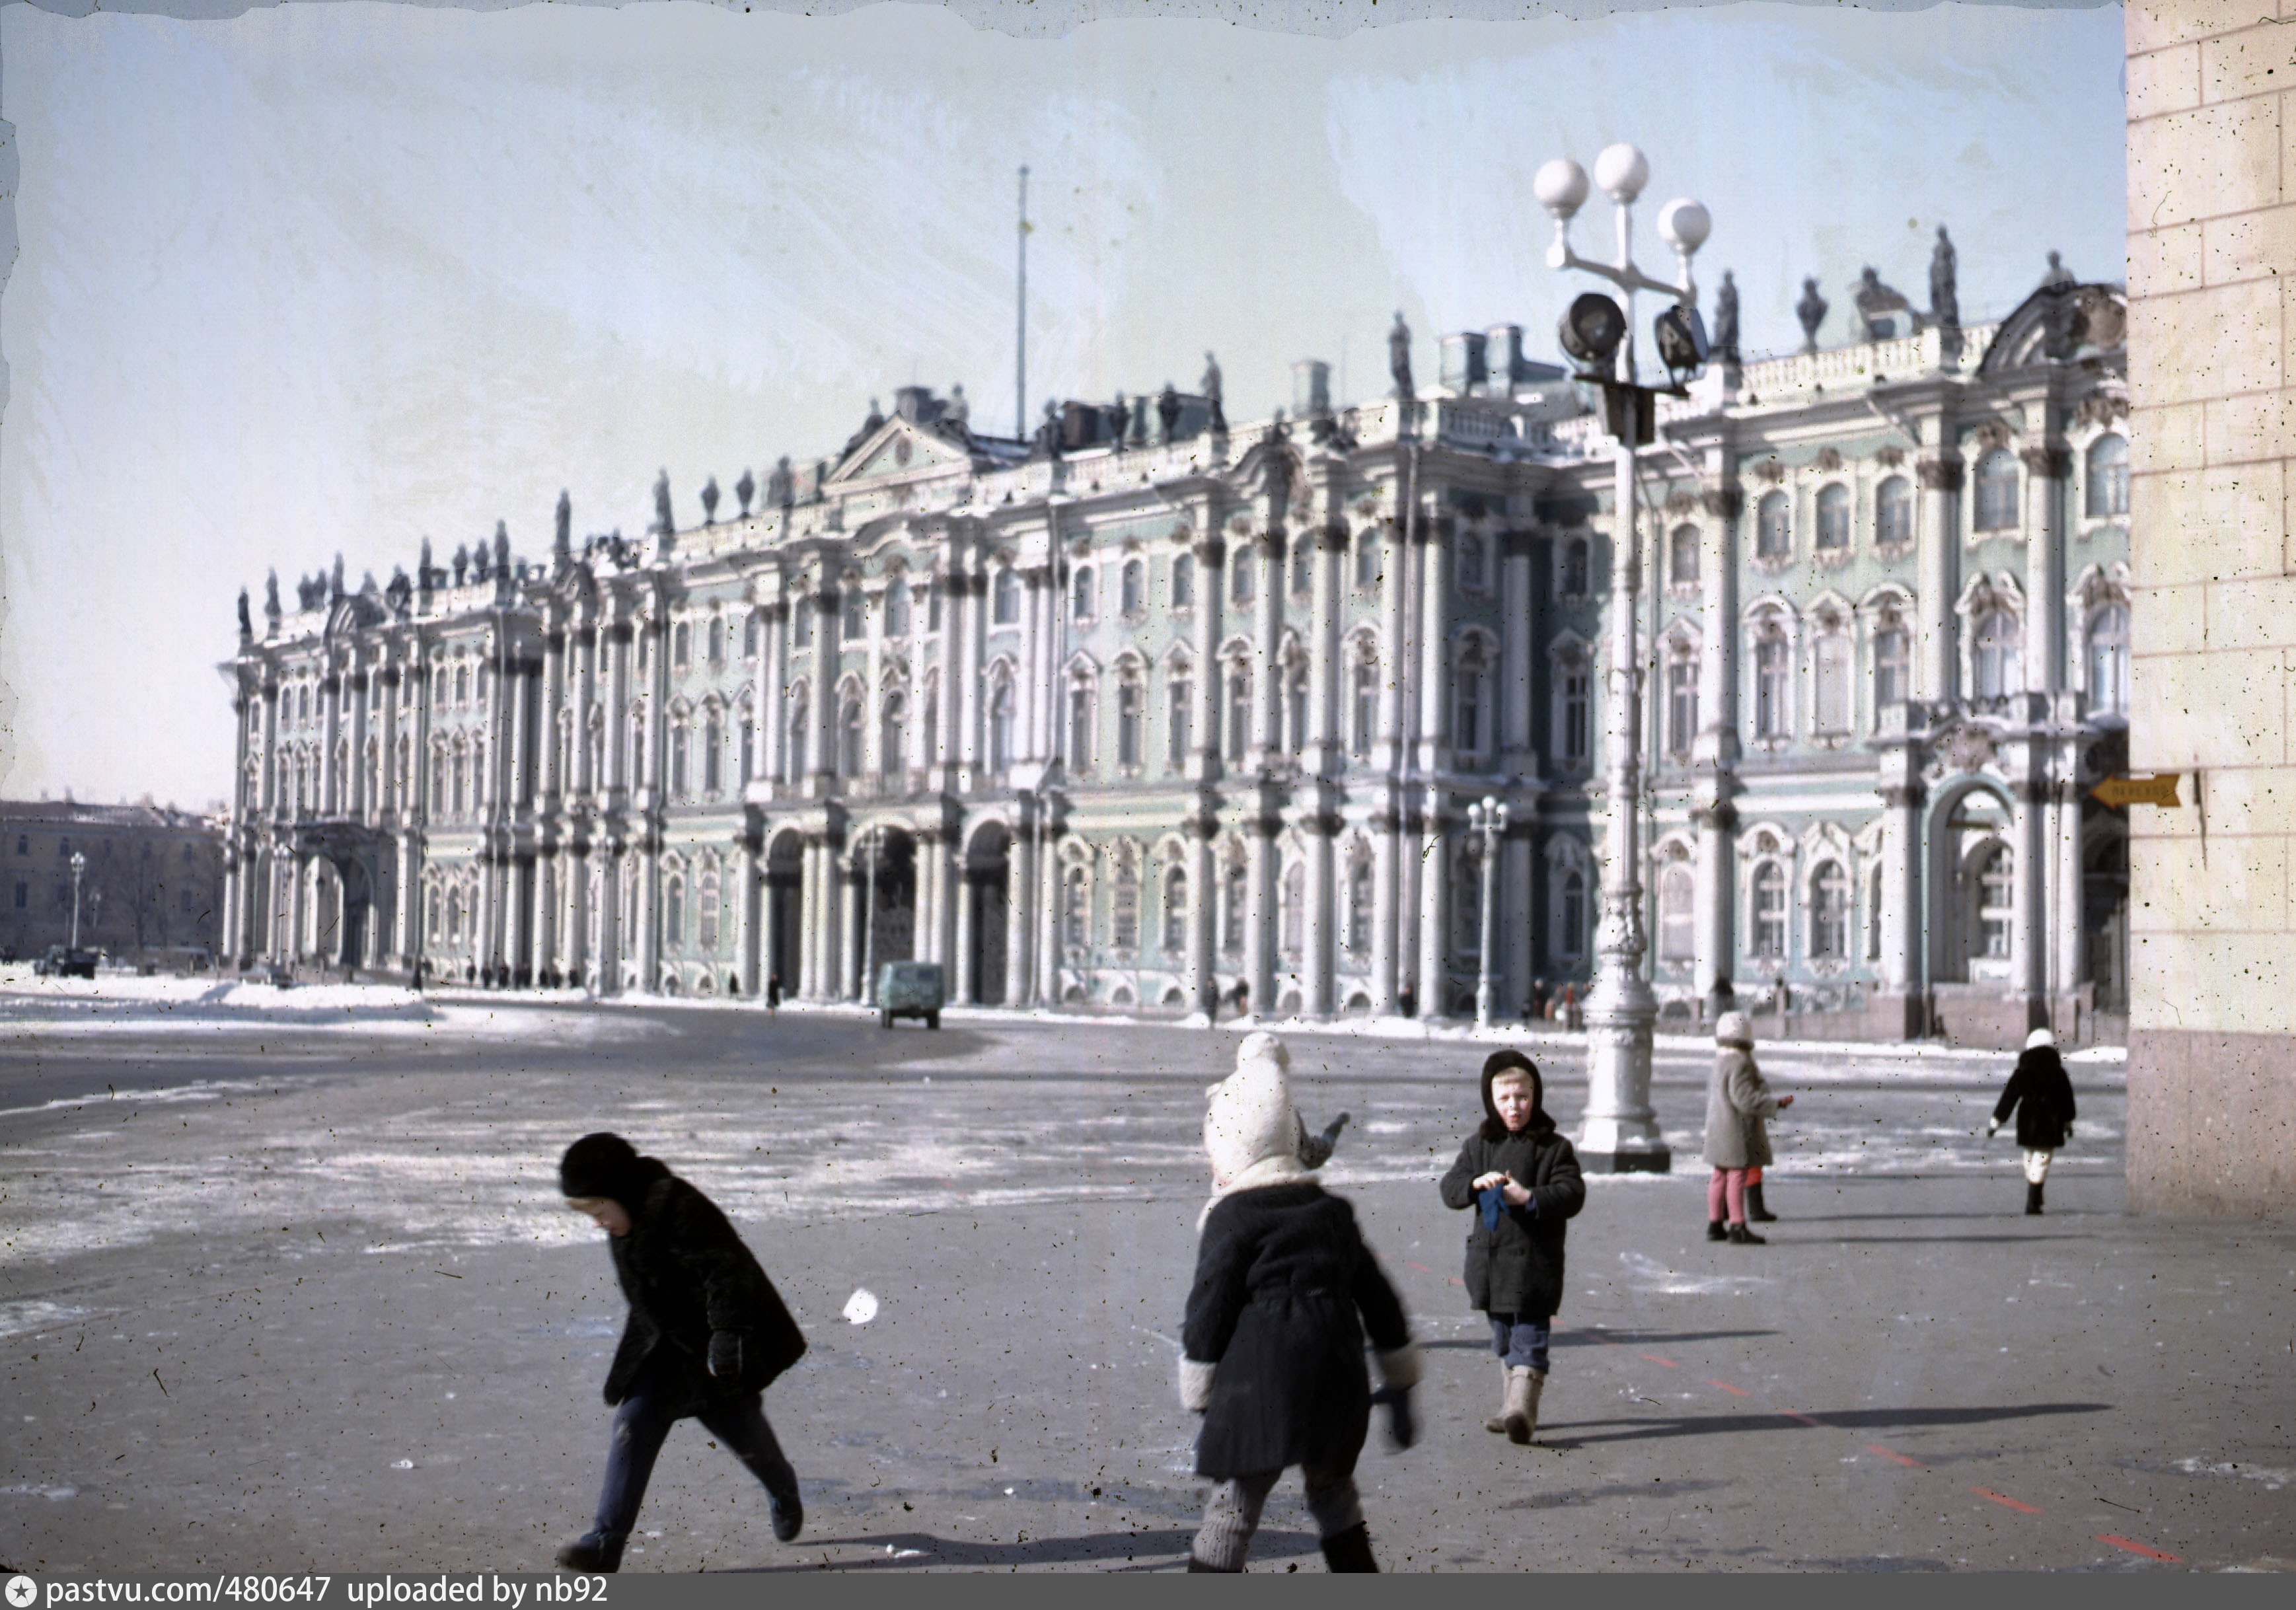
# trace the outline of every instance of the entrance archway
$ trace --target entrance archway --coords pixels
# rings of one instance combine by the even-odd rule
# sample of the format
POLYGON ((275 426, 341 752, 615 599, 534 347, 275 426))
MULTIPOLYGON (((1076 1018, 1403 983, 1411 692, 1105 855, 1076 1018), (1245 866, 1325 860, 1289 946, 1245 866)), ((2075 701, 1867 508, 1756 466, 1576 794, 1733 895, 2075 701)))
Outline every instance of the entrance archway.
POLYGON ((1007 1000, 1009 942, 1007 923, 1012 836, 1003 822, 990 821, 977 829, 969 843, 964 861, 963 896, 968 903, 972 947, 967 971, 972 983, 970 1003, 1002 1004, 1007 1000))
POLYGON ((2095 1009, 2099 1013, 2117 1015, 2128 1013, 2128 869, 2127 827, 2101 805, 2093 801, 2087 806, 2083 842, 2083 972, 2094 989, 2095 1009))
POLYGON ((1970 778, 1944 793, 1931 808, 1927 861, 1931 936, 1931 977, 1938 984, 2009 984, 2014 938, 2014 893, 2018 873, 2011 805, 1995 784, 1970 778))
POLYGON ((761 959, 761 988, 771 993, 773 979, 778 978, 780 997, 796 994, 804 974, 802 901, 804 840, 794 828, 783 830, 771 838, 762 875, 766 886, 763 899, 766 952, 761 959))
POLYGON ((914 838, 906 830, 888 823, 865 830, 857 838, 849 856, 855 878, 861 882, 866 922, 861 949, 864 999, 873 999, 874 977, 886 962, 914 960, 916 907, 916 850, 914 838))

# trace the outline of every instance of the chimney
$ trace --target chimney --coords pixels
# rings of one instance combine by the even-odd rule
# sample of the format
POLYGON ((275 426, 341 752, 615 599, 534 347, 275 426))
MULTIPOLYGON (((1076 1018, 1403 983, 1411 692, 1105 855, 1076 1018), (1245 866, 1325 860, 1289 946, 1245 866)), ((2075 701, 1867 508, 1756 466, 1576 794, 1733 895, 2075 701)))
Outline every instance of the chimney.
POLYGON ((1329 364, 1322 360, 1302 359, 1292 364, 1293 388, 1293 412, 1296 417, 1309 418, 1328 413, 1331 410, 1329 364))

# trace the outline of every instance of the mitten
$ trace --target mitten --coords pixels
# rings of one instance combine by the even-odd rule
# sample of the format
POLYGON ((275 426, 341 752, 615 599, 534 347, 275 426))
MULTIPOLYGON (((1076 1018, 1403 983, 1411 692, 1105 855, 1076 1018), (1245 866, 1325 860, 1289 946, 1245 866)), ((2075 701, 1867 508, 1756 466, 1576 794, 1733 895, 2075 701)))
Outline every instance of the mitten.
POLYGON ((1986 1137, 1989 1139, 1995 1136, 1998 1132, 2000 1125, 1999 1121, 1996 1120, 1988 1123, 1986 1129, 1986 1137))
POLYGON ((1371 1402, 1386 1409, 1384 1433, 1387 1444, 1391 1451, 1407 1451, 1415 1442, 1416 1426, 1411 1405, 1411 1388, 1398 1386, 1381 1386, 1371 1394, 1371 1402))
POLYGON ((726 1330, 713 1332, 709 1343, 708 1364, 710 1376, 721 1380, 737 1379, 742 1373, 742 1338, 737 1332, 726 1330))

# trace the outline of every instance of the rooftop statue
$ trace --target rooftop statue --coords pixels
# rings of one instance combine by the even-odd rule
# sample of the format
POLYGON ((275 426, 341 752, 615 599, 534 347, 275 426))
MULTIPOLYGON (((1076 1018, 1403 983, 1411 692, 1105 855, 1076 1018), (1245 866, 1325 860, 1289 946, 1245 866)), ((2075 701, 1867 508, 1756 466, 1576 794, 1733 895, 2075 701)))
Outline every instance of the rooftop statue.
POLYGON ((1806 277, 1803 283, 1803 294, 1794 309, 1804 332, 1804 343, 1801 349, 1805 354, 1813 353, 1817 349, 1817 332, 1830 306, 1819 293, 1816 277, 1806 277))
POLYGON ((1729 364, 1740 364, 1739 297, 1732 273, 1726 269, 1716 295, 1714 327, 1710 345, 1710 354, 1715 361, 1729 364))
POLYGON ((1415 396, 1411 367, 1411 334, 1401 311, 1398 310, 1388 337, 1390 373, 1394 388, 1393 396, 1399 400, 1411 401, 1415 396))
POLYGON ((1957 252, 1950 241, 1945 225, 1939 225, 1937 230, 1937 241, 1930 265, 1931 318, 1940 328, 1958 329, 1960 323, 1956 289, 1957 252))

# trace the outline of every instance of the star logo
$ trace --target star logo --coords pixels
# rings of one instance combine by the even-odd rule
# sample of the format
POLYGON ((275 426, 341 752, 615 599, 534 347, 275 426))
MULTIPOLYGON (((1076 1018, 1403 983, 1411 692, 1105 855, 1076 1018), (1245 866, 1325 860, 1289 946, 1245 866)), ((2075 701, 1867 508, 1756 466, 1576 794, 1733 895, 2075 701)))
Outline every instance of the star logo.
POLYGON ((10 1578, 4 1590, 7 1604, 14 1610, 26 1610, 34 1604, 37 1597, 37 1590, 32 1579, 25 1575, 19 1574, 10 1578))

